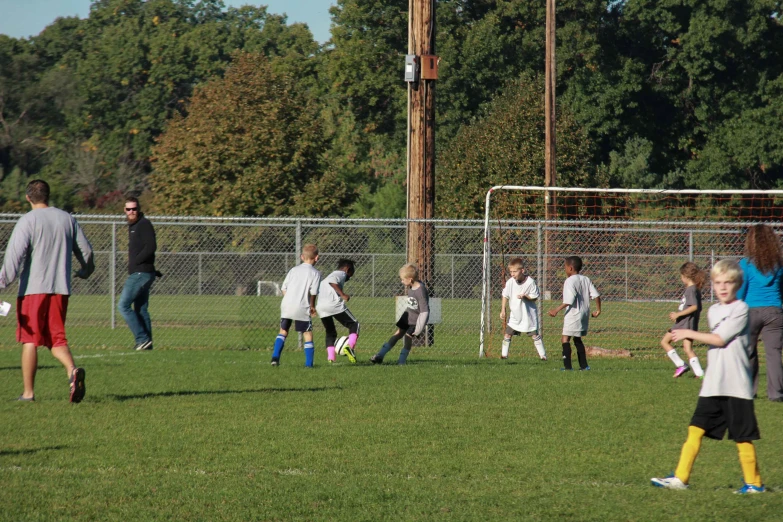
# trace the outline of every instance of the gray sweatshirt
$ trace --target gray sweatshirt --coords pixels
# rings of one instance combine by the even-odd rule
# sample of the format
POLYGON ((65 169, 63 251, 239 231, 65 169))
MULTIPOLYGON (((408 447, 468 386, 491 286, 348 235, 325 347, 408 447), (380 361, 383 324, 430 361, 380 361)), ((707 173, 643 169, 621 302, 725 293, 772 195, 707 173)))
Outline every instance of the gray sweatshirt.
POLYGON ((0 289, 5 288, 19 276, 19 296, 35 294, 52 294, 71 295, 72 254, 82 267, 77 275, 86 279, 94 270, 94 264, 92 247, 75 219, 68 213, 54 207, 47 207, 32 210, 20 219, 15 226, 8 244, 0 274, 0 289))

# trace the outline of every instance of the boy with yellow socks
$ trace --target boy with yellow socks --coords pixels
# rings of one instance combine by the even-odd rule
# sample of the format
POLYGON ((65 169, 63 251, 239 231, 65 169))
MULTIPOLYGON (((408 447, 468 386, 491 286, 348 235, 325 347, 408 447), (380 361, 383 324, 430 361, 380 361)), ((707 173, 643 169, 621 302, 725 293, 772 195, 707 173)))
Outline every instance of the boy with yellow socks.
POLYGON ((743 279, 743 273, 735 261, 721 260, 710 270, 714 293, 720 302, 709 308, 708 319, 711 333, 702 333, 691 330, 672 330, 673 341, 689 339, 710 345, 707 356, 708 364, 696 408, 688 429, 688 437, 682 448, 680 459, 674 474, 668 477, 651 479, 652 485, 669 489, 687 489, 692 468, 700 449, 703 436, 721 441, 728 430, 729 438, 736 442, 745 485, 734 493, 743 494, 763 493, 765 489, 760 476, 753 441, 760 438, 753 402, 753 377, 748 355, 749 345, 748 306, 735 297, 743 279))

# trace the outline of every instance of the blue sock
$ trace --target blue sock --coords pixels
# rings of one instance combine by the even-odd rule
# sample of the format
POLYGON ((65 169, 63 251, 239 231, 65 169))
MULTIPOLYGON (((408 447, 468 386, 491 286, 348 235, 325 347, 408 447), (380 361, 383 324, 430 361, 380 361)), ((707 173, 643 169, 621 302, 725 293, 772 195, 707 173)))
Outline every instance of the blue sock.
POLYGON ((398 361, 398 364, 402 365, 406 364, 406 360, 411 351, 410 348, 404 348, 402 349, 401 349, 398 361))
POLYGON ((305 363, 305 367, 313 367, 314 363, 314 343, 311 341, 304 343, 305 363))
POLYGON ((383 359, 385 356, 392 348, 388 343, 385 343, 380 350, 377 355, 379 358, 383 359))
POLYGON ((276 338, 274 346, 273 358, 279 359, 285 343, 286 339, 286 335, 279 334, 276 338))

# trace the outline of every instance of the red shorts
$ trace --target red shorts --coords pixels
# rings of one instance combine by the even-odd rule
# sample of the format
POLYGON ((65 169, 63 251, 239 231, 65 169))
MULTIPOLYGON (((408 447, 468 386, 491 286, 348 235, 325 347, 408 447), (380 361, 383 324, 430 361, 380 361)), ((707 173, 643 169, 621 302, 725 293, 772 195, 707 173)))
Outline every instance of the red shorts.
POLYGON ((24 344, 31 343, 37 346, 45 346, 49 348, 68 345, 65 330, 65 323, 69 296, 57 294, 33 294, 17 297, 17 341, 24 344))

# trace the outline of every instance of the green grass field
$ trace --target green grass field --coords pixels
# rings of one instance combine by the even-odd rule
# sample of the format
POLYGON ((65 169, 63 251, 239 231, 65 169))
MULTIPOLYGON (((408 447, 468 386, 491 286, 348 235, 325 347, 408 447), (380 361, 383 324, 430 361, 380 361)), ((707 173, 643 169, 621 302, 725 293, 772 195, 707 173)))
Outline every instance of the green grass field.
POLYGON ((424 350, 414 350, 406 367, 367 365, 371 350, 360 343, 360 363, 327 365, 319 349, 315 369, 304 369, 302 351, 286 350, 280 368, 269 367, 269 352, 245 350, 157 350, 150 352, 75 349, 79 364, 87 369, 87 397, 81 405, 68 405, 65 372, 45 350, 41 353, 35 404, 12 401, 21 391, 18 348, 0 350, 0 520, 564 520, 695 520, 780 520, 783 509, 783 406, 760 399, 755 403, 763 438, 757 445, 762 474, 770 493, 746 497, 731 494, 743 481, 734 443, 705 440, 687 492, 651 488, 649 478, 666 474, 675 466, 700 385, 693 378, 672 379, 672 365, 661 357, 624 360, 591 359, 591 372, 559 372, 559 360, 537 361, 530 346, 506 360, 433 356, 424 350))
MULTIPOLYGON (((267 296, 160 296, 151 297, 150 306, 156 347, 191 349, 270 349, 279 325, 280 298, 267 296)), ((675 303, 608 301, 603 303, 603 315, 591 321, 587 345, 610 349, 628 349, 638 355, 660 355, 659 341, 671 323, 667 314, 677 308, 675 303)), ((133 346, 133 339, 119 312, 115 316, 115 328, 111 327, 112 302, 108 296, 74 295, 69 302, 67 330, 70 343, 73 347, 123 349, 133 346)), ((468 357, 478 354, 481 307, 479 299, 442 299, 443 322, 435 327, 435 344, 425 349, 433 355, 462 355, 468 357)), ((394 331, 394 298, 358 297, 350 301, 350 307, 361 323, 363 345, 381 345, 394 331)), ((560 304, 547 300, 543 304, 543 334, 548 343, 558 345, 562 324, 562 312, 558 318, 546 317, 546 311, 560 304)), ((485 345, 489 352, 499 352, 503 326, 498 318, 500 300, 492 302, 493 335, 487 338, 485 345)), ((0 319, 0 349, 15 347, 15 321, 11 318, 0 319)), ((325 338, 320 321, 315 317, 314 324, 316 346, 321 347, 325 338)), ((7 294, 0 297, 15 304, 14 295, 7 294)), ((530 340, 520 339, 516 342, 529 348, 530 340)), ((709 303, 705 302, 705 315, 709 303)), ((702 328, 707 324, 703 317, 702 328)))

